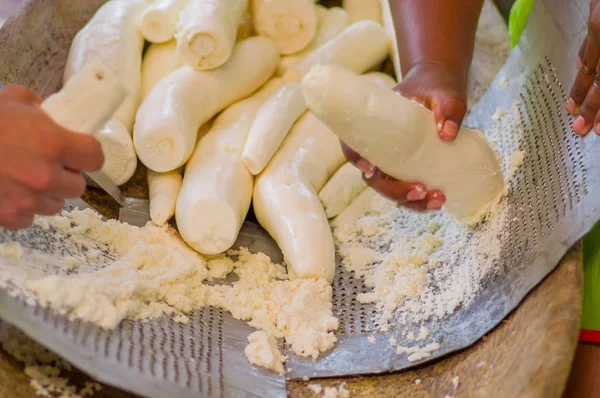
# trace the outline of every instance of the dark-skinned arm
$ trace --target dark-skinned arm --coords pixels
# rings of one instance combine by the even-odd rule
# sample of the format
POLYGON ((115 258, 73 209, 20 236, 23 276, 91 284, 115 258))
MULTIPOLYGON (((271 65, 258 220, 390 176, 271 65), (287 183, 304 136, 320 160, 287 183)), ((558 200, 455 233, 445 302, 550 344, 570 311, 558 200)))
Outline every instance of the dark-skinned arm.
POLYGON ((454 140, 466 112, 466 93, 467 79, 473 55, 477 26, 484 0, 389 0, 395 26, 402 71, 404 80, 397 89, 406 96, 415 98, 434 111, 438 125, 444 126, 440 135, 443 139, 454 140), (446 120, 453 122, 447 126, 443 125, 446 120))
MULTIPOLYGON (((402 82, 394 88, 404 96, 416 100, 433 110, 441 139, 450 141, 456 138, 467 110, 466 95, 467 78, 473 55, 475 38, 479 16, 483 5, 483 0, 389 0, 395 26, 403 78, 402 82)), ((401 205, 417 210, 435 210, 441 208, 445 202, 445 194, 436 190, 429 190, 422 183, 414 181, 398 181, 383 173, 347 146, 343 145, 344 153, 349 160, 363 172, 365 182, 379 193, 401 205)))

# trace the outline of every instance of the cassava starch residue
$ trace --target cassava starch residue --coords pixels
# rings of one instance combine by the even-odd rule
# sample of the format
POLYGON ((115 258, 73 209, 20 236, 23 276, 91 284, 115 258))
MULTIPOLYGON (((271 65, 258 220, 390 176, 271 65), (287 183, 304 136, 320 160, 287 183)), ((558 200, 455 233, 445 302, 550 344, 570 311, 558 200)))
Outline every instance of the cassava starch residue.
POLYGON ((72 318, 82 319, 108 329, 115 328, 123 319, 146 320, 166 314, 176 314, 175 320, 185 323, 188 319, 184 314, 209 305, 222 308, 267 334, 263 339, 251 338, 250 358, 253 363, 270 364, 269 368, 282 372, 283 356, 275 353, 276 361, 257 358, 258 353, 270 354, 268 348, 258 346, 274 338, 283 338, 297 355, 315 358, 322 352, 333 347, 336 340, 334 332, 339 326, 331 311, 332 287, 324 280, 301 280, 289 281, 284 266, 273 264, 265 254, 252 254, 243 248, 210 259, 202 257, 184 244, 174 230, 148 225, 142 228, 111 220, 104 222, 99 214, 89 210, 65 212, 58 216, 37 218, 33 228, 12 234, 7 240, 18 241, 19 235, 28 234, 26 241, 34 241, 36 236, 45 242, 44 252, 21 248, 18 243, 5 243, 0 248, 0 284, 16 295, 25 295, 31 304, 36 301, 72 318), (206 284, 207 279, 226 277, 232 271, 239 279, 231 285, 206 284))
MULTIPOLYGON (((380 332, 388 332, 394 324, 418 326, 430 321, 436 321, 454 313, 460 307, 468 306, 482 287, 482 282, 493 273, 501 272, 496 263, 501 249, 498 237, 507 220, 507 211, 502 202, 495 206, 483 224, 472 226, 460 223, 444 212, 425 214, 418 214, 396 206, 370 191, 363 191, 361 200, 355 202, 356 208, 348 208, 334 223, 334 235, 344 268, 363 281, 369 291, 356 297, 361 303, 374 303, 376 308, 375 323, 380 332), (477 245, 468 244, 472 227, 478 229, 477 245)), ((487 133, 490 141, 501 157, 503 173, 508 179, 512 178, 526 155, 519 150, 520 130, 515 108, 501 117, 487 133)), ((429 344, 417 344, 412 347, 400 347, 392 337, 389 342, 399 354, 407 354, 410 361, 423 359, 439 348, 439 344, 430 340, 429 344)), ((406 327, 404 335, 405 341, 424 342, 431 336, 422 325, 419 333, 412 332, 413 328, 406 327)))

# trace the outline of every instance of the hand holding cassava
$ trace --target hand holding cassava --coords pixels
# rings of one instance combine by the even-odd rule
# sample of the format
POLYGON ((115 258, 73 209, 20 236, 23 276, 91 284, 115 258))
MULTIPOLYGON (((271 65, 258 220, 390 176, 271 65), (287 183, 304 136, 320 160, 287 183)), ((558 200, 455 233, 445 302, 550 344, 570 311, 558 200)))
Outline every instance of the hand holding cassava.
MULTIPOLYGON (((435 0, 389 0, 396 28, 397 39, 404 78, 394 89, 406 97, 416 100, 433 111, 440 139, 451 141, 456 138, 466 112, 466 81, 472 57, 478 18, 483 4, 483 0, 449 0, 442 2, 435 0)), ((403 206, 418 210, 433 210, 441 208, 446 201, 443 193, 416 181, 409 182, 396 180, 382 172, 347 146, 342 144, 346 158, 363 172, 366 183, 381 194, 403 206)))

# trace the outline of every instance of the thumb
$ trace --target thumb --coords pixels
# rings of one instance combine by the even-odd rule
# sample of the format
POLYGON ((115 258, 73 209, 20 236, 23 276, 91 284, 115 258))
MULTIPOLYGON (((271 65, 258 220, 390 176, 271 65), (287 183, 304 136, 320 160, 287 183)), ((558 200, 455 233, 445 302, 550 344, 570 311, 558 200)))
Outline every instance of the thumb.
POLYGON ((90 135, 65 130, 62 136, 63 148, 61 156, 64 166, 72 170, 87 172, 96 171, 102 168, 104 161, 104 156, 100 142, 97 139, 90 135))
POLYGON ((445 141, 453 141, 457 136, 464 118, 467 110, 466 101, 457 95, 446 94, 432 100, 432 106, 436 124, 440 138, 445 141))

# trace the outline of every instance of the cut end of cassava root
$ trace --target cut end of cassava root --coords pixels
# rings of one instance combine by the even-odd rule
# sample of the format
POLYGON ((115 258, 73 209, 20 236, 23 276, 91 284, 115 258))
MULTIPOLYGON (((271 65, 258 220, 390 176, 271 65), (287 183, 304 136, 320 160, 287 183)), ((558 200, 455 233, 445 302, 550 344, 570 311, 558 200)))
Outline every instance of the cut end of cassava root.
POLYGON ((235 242, 241 226, 239 224, 239 217, 234 209, 225 202, 221 200, 204 199, 196 202, 192 208, 186 210, 186 214, 182 217, 178 217, 178 227, 182 236, 186 237, 186 242, 198 252, 208 255, 214 255, 222 253, 231 248, 235 242), (202 220, 202 222, 197 222, 197 220, 202 220))
POLYGON ((176 36, 178 44, 177 49, 178 55, 182 62, 199 70, 214 69, 224 64, 231 56, 237 37, 237 29, 248 7, 248 0, 189 0, 179 19, 176 36))
POLYGON ((167 172, 176 169, 184 164, 189 157, 191 151, 184 150, 190 145, 182 136, 173 134, 170 135, 163 130, 158 128, 149 132, 143 141, 139 136, 134 134, 134 143, 139 159, 148 167, 158 172, 167 172))
POLYGON ((190 43, 190 47, 197 56, 202 58, 206 57, 215 52, 217 46, 216 45, 214 38, 206 34, 201 33, 194 35, 190 43))
POLYGON ((123 185, 132 177, 135 172, 137 165, 137 158, 130 133, 124 125, 118 120, 110 120, 95 136, 101 144, 105 156, 105 160, 102 171, 108 177, 117 185, 123 185))
POLYGON ((269 37, 276 42, 281 54, 292 54, 301 51, 309 44, 316 34, 318 23, 317 11, 313 0, 254 0, 252 3, 255 28, 259 34, 269 37))
POLYGON ((149 9, 142 14, 139 27, 141 32, 145 39, 153 43, 163 43, 172 39, 174 35, 176 20, 169 15, 156 9, 149 9))

